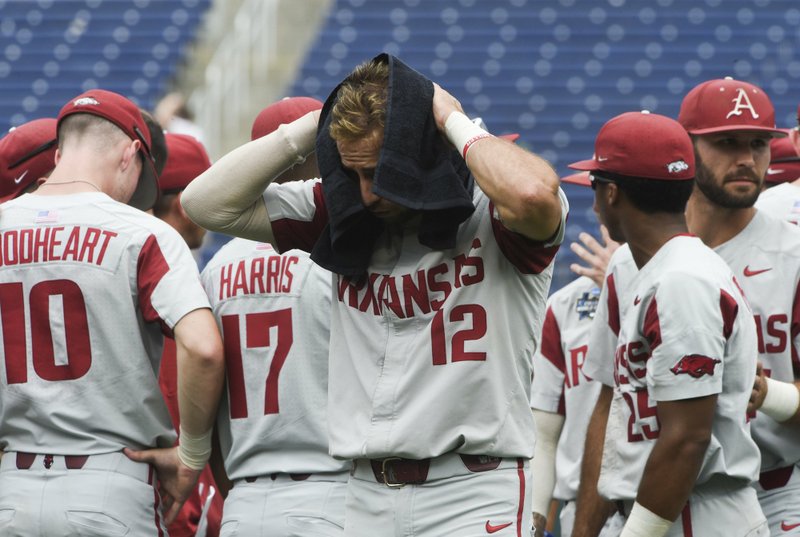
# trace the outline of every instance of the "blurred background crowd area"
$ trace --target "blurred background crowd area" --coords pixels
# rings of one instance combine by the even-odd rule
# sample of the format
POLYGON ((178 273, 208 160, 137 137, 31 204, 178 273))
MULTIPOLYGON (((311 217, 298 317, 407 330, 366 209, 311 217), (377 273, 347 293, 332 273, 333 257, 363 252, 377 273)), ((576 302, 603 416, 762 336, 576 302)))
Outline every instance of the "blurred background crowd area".
MULTIPOLYGON (((355 65, 384 51, 395 55, 457 96, 470 117, 481 117, 492 133, 520 133, 519 143, 547 158, 561 175, 568 174, 567 163, 591 156, 594 137, 605 120, 625 111, 645 109, 676 118, 682 96, 700 81, 730 76, 757 84, 767 91, 774 102, 778 127, 794 127, 800 97, 800 3, 795 0, 380 0, 0 0, 0 127, 3 131, 32 119, 55 116, 66 100, 93 87, 118 91, 155 113, 168 130, 195 134, 215 159, 248 139, 253 118, 263 107, 286 95, 307 95, 323 100, 355 65)), ((567 231, 567 243, 584 230, 597 236, 589 189, 565 184, 572 208, 567 231)), ((551 292, 573 279, 568 267, 576 258, 566 246, 558 254, 551 292)), ((197 256, 202 266, 229 237, 212 234, 197 256)))

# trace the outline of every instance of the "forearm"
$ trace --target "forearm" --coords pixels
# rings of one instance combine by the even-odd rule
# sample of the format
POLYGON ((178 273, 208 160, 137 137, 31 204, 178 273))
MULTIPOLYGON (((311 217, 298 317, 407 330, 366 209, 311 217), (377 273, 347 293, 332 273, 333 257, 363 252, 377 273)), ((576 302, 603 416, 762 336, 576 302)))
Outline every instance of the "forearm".
POLYGON ((555 234, 561 219, 561 206, 558 194, 558 176, 547 162, 534 154, 526 151, 505 140, 492 137, 476 143, 467 153, 466 162, 484 193, 491 199, 502 221, 508 228, 535 240, 547 240, 555 234))
POLYGON ((222 157, 209 169, 191 182, 181 195, 181 203, 192 220, 206 229, 251 239, 264 241, 272 237, 271 226, 262 195, 269 184, 285 170, 304 160, 314 149, 317 125, 312 112, 294 122, 280 127, 275 132, 241 146, 222 157))
POLYGON ((679 434, 667 436, 662 434, 657 441, 649 457, 638 489, 637 502, 662 518, 673 522, 678 518, 692 491, 708 445, 708 440, 679 434))
POLYGON ((182 318, 175 328, 178 376, 178 397, 181 426, 182 431, 195 435, 205 434, 213 428, 224 379, 224 357, 222 343, 217 326, 210 311, 206 308, 191 312, 182 318))
POLYGON ((564 416, 550 412, 533 409, 534 420, 536 424, 537 433, 534 457, 531 463, 531 472, 537 484, 532 493, 532 512, 546 517, 548 513, 551 500, 556 481, 556 457, 558 441, 564 422, 564 416))
POLYGON ((581 476, 576 505, 576 511, 573 537, 596 537, 600 532, 608 517, 613 510, 613 504, 601 497, 597 488, 601 468, 604 442, 610 404, 613 393, 612 388, 604 385, 599 397, 588 426, 581 471, 581 476))

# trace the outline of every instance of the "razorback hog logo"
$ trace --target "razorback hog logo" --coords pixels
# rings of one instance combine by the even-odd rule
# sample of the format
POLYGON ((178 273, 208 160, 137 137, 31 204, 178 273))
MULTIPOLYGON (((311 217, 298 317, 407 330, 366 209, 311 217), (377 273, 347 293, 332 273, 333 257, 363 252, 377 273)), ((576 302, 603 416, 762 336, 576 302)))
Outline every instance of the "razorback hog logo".
POLYGON ((699 378, 705 375, 714 375, 715 366, 722 361, 702 355, 688 355, 681 358, 670 371, 676 375, 687 374, 694 378, 699 378))

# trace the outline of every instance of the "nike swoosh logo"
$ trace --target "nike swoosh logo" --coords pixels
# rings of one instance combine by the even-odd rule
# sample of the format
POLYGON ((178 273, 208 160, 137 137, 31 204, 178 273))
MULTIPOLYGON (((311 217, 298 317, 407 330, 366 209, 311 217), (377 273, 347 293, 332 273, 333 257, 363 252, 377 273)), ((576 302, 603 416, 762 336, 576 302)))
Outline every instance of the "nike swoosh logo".
POLYGON ((597 157, 596 161, 597 160, 599 162, 603 162, 608 160, 608 157, 597 157))
POLYGON ((800 523, 788 524, 784 521, 781 524, 781 530, 784 531, 789 531, 798 527, 800 527, 800 523))
POLYGON ((641 300, 637 295, 634 299, 634 305, 637 305, 641 303, 641 300))
POLYGON ((497 525, 493 525, 487 520, 485 527, 486 533, 492 534, 497 532, 512 525, 511 522, 503 524, 497 525))
POLYGON ((27 170, 24 172, 19 176, 14 179, 15 184, 19 184, 24 178, 27 174, 28 174, 29 170, 27 170))
POLYGON ((781 173, 782 173, 786 170, 778 169, 776 169, 768 168, 766 173, 768 174, 766 175, 773 175, 781 173))
POLYGON ((745 277, 750 277, 769 271, 773 269, 771 268, 762 269, 756 270, 750 270, 749 265, 744 268, 744 269, 743 273, 745 277))

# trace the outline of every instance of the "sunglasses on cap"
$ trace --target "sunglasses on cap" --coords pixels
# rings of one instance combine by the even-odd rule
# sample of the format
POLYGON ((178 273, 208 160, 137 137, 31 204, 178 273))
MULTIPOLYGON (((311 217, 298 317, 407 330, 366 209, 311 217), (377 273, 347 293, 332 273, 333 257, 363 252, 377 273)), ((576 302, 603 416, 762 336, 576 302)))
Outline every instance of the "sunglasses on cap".
POLYGON ((606 184, 610 184, 615 183, 615 181, 606 177, 599 175, 595 171, 589 174, 590 184, 592 190, 596 190, 596 185, 599 183, 606 184))

